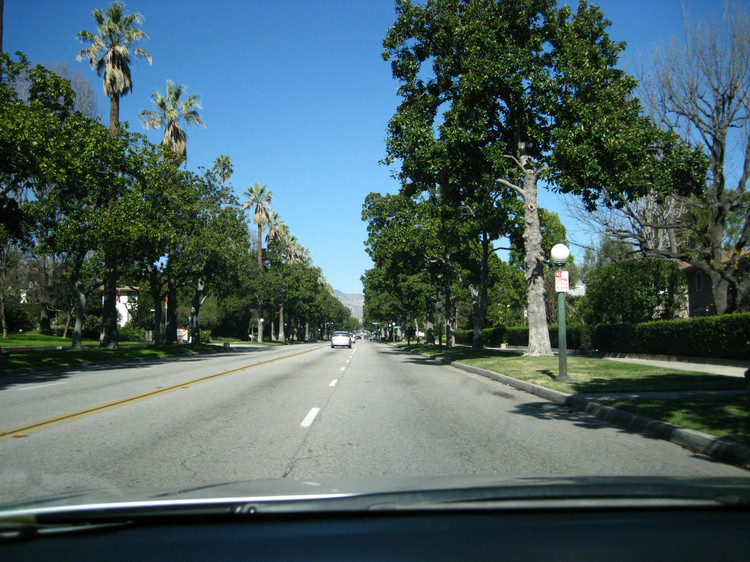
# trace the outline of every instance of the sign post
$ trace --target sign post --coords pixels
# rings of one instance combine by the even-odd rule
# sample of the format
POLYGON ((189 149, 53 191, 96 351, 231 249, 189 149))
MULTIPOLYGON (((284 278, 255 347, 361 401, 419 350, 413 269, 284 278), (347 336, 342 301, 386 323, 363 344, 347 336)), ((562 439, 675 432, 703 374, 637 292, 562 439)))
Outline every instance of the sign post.
POLYGON ((566 322, 565 299, 565 293, 569 291, 569 272, 562 270, 569 256, 569 250, 564 244, 557 244, 552 249, 552 260, 560 269, 555 272, 555 289, 558 294, 558 348, 559 370, 558 376, 556 380, 566 382, 572 381, 567 372, 567 343, 566 322))

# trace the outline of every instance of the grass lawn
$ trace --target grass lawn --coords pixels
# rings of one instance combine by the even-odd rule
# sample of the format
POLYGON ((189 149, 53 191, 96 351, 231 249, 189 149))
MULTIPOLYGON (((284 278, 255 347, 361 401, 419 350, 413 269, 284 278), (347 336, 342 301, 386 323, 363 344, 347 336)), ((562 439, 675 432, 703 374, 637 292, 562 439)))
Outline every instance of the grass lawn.
POLYGON ((717 398, 705 397, 695 397, 676 399, 648 399, 604 402, 608 405, 638 414, 729 439, 733 441, 750 445, 750 394, 717 398))
MULTIPOLYGON (((569 384, 554 381, 558 368, 558 357, 525 357, 518 351, 488 350, 477 352, 465 347, 445 349, 439 354, 436 346, 411 345, 412 350, 439 356, 445 360, 456 361, 482 368, 535 384, 571 394, 628 392, 710 390, 739 390, 748 388, 743 378, 616 362, 598 358, 568 356, 568 373, 573 380, 569 384)), ((601 401, 616 408, 750 445, 750 394, 728 396, 673 398, 656 398, 601 401)))
MULTIPOLYGON (((64 368, 104 361, 150 359, 212 353, 227 350, 220 346, 202 345, 155 346, 133 342, 121 342, 119 349, 100 349, 98 340, 83 340, 83 346, 90 346, 80 350, 71 350, 72 340, 59 337, 42 335, 35 332, 18 334, 10 334, 8 339, 0 341, 0 348, 56 346, 63 349, 32 349, 20 351, 6 350, 0 355, 0 375, 5 371, 21 368, 60 367, 64 368)), ((267 341, 257 345, 272 346, 285 345, 284 342, 267 341)), ((239 340, 225 339, 228 343, 240 344, 239 340)), ((217 340, 220 344, 225 340, 217 340)))
MULTIPOLYGON (((69 346, 73 343, 71 338, 64 338, 57 336, 46 335, 35 332, 24 332, 20 333, 9 333, 7 339, 0 339, 0 347, 8 347, 53 346, 69 346)), ((84 340, 83 345, 99 345, 98 340, 84 340)))
MULTIPOLYGON (((519 351, 487 350, 475 352, 469 348, 443 349, 440 357, 452 361, 457 361, 503 374, 521 380, 571 394, 660 391, 701 390, 725 390, 746 388, 744 379, 726 376, 610 361, 598 358, 571 356, 567 359, 568 373, 573 382, 565 383, 555 381, 558 370, 558 357, 524 357, 519 351)), ((437 354, 437 346, 421 346, 412 349, 431 354, 437 354)))
POLYGON ((152 346, 124 346, 117 349, 89 348, 74 350, 68 347, 63 349, 34 350, 3 353, 0 357, 0 372, 21 368, 58 367, 70 367, 105 361, 123 361, 141 359, 152 359, 184 356, 223 351, 220 347, 206 345, 152 346))

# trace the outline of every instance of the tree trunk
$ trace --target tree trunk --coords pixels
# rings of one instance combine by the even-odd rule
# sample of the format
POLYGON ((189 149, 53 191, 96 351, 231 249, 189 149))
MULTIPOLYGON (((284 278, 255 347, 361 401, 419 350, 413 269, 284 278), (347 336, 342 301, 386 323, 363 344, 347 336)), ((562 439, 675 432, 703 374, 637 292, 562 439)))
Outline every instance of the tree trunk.
POLYGON ((54 292, 55 265, 54 257, 42 256, 40 260, 41 262, 41 288, 39 301, 40 305, 39 332, 48 335, 52 334, 50 313, 54 311, 50 301, 50 295, 54 292))
POLYGON ((279 341, 284 342, 286 337, 284 323, 284 304, 282 303, 279 308, 279 326, 278 331, 279 337, 279 341))
POLYGON ((119 94, 112 94, 110 97, 110 115, 109 128, 110 134, 115 135, 117 126, 119 122, 119 94))
POLYGON ((177 334, 177 284, 173 274, 170 272, 167 282, 167 315, 166 334, 165 341, 166 345, 172 345, 178 343, 177 334))
POLYGON ((154 305, 154 329, 153 333, 155 345, 159 346, 163 345, 163 337, 162 333, 163 329, 162 317, 163 313, 161 287, 158 270, 153 264, 148 267, 150 288, 151 295, 154 305))
POLYGON ((76 285, 77 300, 76 313, 76 317, 72 339, 72 349, 82 349, 82 332, 85 321, 85 310, 87 298, 83 283, 77 280, 76 285))
POLYGON ((730 283, 725 279, 716 271, 711 271, 710 275, 712 295, 715 310, 713 311, 717 315, 721 315, 727 313, 733 312, 734 307, 729 297, 729 289, 730 283))
POLYGON ((201 296, 205 288, 205 280, 202 278, 197 281, 196 289, 193 296, 191 306, 191 323, 189 327, 190 333, 190 342, 193 344, 201 344, 200 331, 198 324, 198 318, 200 309, 205 299, 201 296))
MULTIPOLYGON (((483 347, 483 331, 486 319, 488 284, 489 250, 490 240, 486 233, 482 233, 482 254, 480 266, 480 286, 478 292, 474 287, 470 287, 472 294, 472 300, 474 315, 474 330, 472 340, 472 349, 480 351, 483 347)), ((447 320, 447 311, 446 313, 446 322, 447 320)))
POLYGON ((40 304, 39 333, 50 335, 52 334, 50 314, 50 309, 47 303, 44 302, 40 304))
POLYGON ((118 272, 117 274, 116 258, 111 251, 106 251, 104 261, 105 261, 104 282, 104 299, 102 315, 102 334, 100 345, 106 348, 114 348, 118 347, 117 334, 117 310, 116 305, 118 272))
POLYGON ((7 327, 7 323, 5 313, 4 299, 0 294, 0 324, 2 324, 2 339, 8 339, 7 327))
POLYGON ((523 235, 525 252, 525 280, 527 288, 527 314, 529 330, 529 341, 526 355, 533 356, 541 356, 552 355, 547 322, 545 302, 544 269, 544 257, 542 249, 542 236, 537 206, 537 179, 534 171, 524 170, 524 191, 523 196, 524 220, 525 226, 523 235))
POLYGON ((65 324, 62 336, 63 339, 67 339, 70 326, 71 319, 74 317, 77 306, 76 304, 66 315, 65 324))

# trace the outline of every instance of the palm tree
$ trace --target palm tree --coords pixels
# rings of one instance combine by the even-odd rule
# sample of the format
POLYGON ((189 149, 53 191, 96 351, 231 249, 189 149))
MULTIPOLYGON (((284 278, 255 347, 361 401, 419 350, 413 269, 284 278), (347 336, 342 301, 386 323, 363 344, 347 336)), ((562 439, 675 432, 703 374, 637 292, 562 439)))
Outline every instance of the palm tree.
MULTIPOLYGON (((124 3, 113 2, 107 9, 106 16, 102 10, 96 8, 92 13, 96 24, 98 35, 85 30, 78 33, 77 38, 82 42, 90 45, 77 53, 76 57, 79 61, 86 57, 89 61, 92 69, 96 69, 98 75, 103 74, 103 91, 110 99, 110 132, 114 135, 119 119, 119 98, 133 90, 130 68, 130 49, 136 41, 149 38, 143 31, 134 26, 143 20, 141 13, 124 15, 124 3)), ((151 64, 151 55, 144 50, 133 47, 132 51, 135 55, 147 59, 151 64)))
MULTIPOLYGON (((262 248, 262 232, 263 226, 269 222, 270 215, 273 211, 270 206, 273 194, 268 190, 266 185, 261 186, 256 183, 248 188, 244 195, 249 199, 242 204, 246 209, 255 206, 253 222, 258 225, 257 250, 258 266, 260 271, 263 271, 262 248)), ((262 336, 263 326, 261 312, 259 305, 258 316, 258 342, 262 342, 263 334, 262 336)))
POLYGON ((220 155, 215 160, 212 170, 219 178, 224 189, 226 181, 230 178, 233 173, 233 169, 230 157, 226 155, 220 155))
POLYGON ((199 103, 199 94, 193 94, 187 97, 184 101, 181 99, 186 90, 185 85, 176 85, 168 79, 166 85, 166 95, 162 96, 158 91, 153 92, 151 97, 155 110, 143 110, 138 114, 145 128, 156 130, 164 127, 164 135, 161 145, 165 145, 182 158, 187 159, 186 143, 187 135, 180 125, 180 121, 184 120, 186 126, 201 125, 205 126, 197 111, 202 108, 199 103))
POLYGON ((267 227, 266 242, 267 248, 272 241, 281 238, 285 232, 288 232, 288 227, 281 217, 276 211, 272 211, 269 215, 266 225, 267 227))
POLYGON ((270 205, 273 195, 266 185, 261 186, 256 182, 243 194, 249 199, 242 204, 246 208, 255 207, 253 223, 258 225, 257 254, 259 268, 263 268, 262 255, 262 233, 263 227, 269 222, 270 214, 273 211, 270 205))

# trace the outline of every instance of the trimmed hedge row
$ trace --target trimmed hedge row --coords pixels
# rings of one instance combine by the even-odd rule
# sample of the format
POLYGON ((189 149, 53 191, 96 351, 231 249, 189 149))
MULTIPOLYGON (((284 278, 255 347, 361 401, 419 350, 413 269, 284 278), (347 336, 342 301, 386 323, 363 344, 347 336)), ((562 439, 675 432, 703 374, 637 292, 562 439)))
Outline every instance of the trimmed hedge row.
MULTIPOLYGON (((740 359, 750 359, 750 313, 737 314, 632 324, 595 325, 595 326, 575 324, 566 326, 568 348, 586 351, 594 350, 609 353, 626 353, 740 359)), ((511 346, 528 346, 528 327, 498 327, 484 330, 484 344, 495 347, 506 341, 511 346)), ((456 332, 456 341, 470 346, 473 332, 469 330, 456 332)), ((552 324, 549 328, 552 347, 558 347, 558 328, 552 324)))

